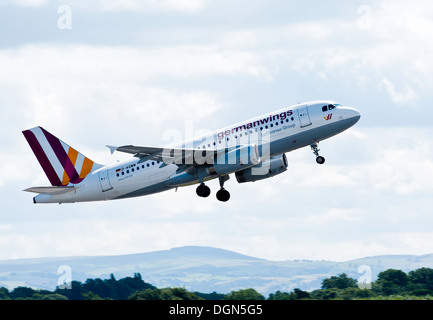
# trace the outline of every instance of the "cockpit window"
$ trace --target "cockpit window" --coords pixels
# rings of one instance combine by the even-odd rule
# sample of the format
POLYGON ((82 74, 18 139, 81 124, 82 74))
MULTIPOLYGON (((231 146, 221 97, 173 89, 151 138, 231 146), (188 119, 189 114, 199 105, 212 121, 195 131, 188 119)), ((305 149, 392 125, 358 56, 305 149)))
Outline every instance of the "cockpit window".
POLYGON ((324 112, 332 110, 338 107, 341 107, 341 104, 329 104, 331 105, 326 105, 322 107, 322 112, 324 112))

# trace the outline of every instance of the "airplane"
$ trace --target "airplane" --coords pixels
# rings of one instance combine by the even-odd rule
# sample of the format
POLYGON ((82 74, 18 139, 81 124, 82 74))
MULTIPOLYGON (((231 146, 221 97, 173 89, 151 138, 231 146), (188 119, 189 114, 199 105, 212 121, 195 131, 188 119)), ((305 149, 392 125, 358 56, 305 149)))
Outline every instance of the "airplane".
POLYGON ((230 199, 230 193, 223 186, 233 173, 238 183, 253 182, 273 177, 286 171, 288 166, 286 153, 309 146, 316 157, 316 163, 323 165, 326 159, 319 154, 319 142, 334 136, 348 129, 357 123, 361 116, 358 110, 330 101, 313 101, 283 108, 279 110, 220 129, 208 134, 175 144, 169 147, 153 147, 126 145, 118 147, 107 145, 111 152, 121 152, 133 155, 132 159, 110 165, 101 165, 91 160, 41 127, 36 127, 23 131, 25 137, 52 186, 33 187, 23 190, 39 194, 33 198, 33 203, 70 203, 122 199, 153 194, 185 186, 197 184, 196 192, 199 197, 206 198, 212 192, 205 182, 218 178, 220 186, 216 196, 219 201, 226 202, 230 199))

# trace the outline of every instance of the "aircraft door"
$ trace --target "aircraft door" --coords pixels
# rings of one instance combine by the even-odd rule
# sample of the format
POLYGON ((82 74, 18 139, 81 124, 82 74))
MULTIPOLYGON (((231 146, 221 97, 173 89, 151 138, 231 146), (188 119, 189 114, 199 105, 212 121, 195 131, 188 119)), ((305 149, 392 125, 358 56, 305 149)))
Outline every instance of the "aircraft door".
POLYGON ((113 188, 110 182, 109 177, 108 170, 104 170, 104 171, 99 172, 99 177, 100 183, 102 190, 102 192, 105 192, 109 190, 113 189, 113 188))
POLYGON ((307 106, 304 106, 297 109, 300 122, 300 126, 301 128, 306 127, 312 124, 312 122, 311 122, 307 106))

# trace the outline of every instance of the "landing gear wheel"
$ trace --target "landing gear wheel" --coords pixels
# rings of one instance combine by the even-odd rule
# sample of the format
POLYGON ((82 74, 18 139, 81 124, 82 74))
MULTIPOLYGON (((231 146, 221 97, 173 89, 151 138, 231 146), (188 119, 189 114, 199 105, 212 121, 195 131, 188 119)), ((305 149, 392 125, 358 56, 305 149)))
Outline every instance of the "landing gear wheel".
POLYGON ((313 141, 310 145, 311 148, 313 152, 316 157, 316 162, 321 165, 325 163, 325 159, 324 157, 319 155, 318 143, 317 141, 313 141))
POLYGON ((196 192, 199 197, 201 197, 205 198, 209 196, 211 192, 209 187, 204 184, 201 184, 197 187, 196 192))
POLYGON ((325 162, 325 158, 322 156, 317 156, 316 158, 316 162, 319 164, 324 164, 325 162))
POLYGON ((230 199, 230 193, 226 190, 223 188, 217 192, 216 196, 219 201, 226 202, 230 199))

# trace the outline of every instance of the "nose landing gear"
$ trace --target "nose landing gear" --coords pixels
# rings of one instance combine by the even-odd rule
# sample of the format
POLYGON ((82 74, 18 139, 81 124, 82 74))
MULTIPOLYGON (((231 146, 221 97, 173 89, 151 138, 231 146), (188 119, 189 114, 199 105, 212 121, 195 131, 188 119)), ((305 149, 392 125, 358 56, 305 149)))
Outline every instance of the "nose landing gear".
POLYGON ((318 143, 319 142, 315 141, 311 143, 310 146, 314 154, 315 156, 316 154, 316 162, 321 165, 325 163, 325 159, 324 157, 319 155, 320 148, 319 150, 318 147, 318 143))

